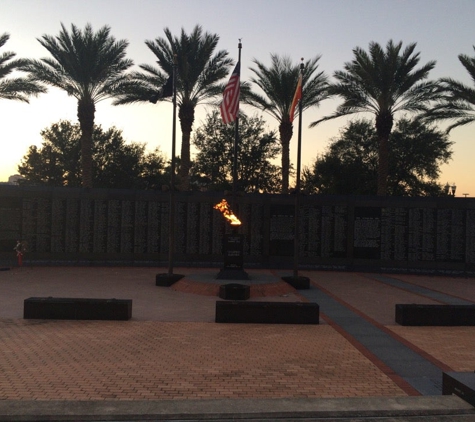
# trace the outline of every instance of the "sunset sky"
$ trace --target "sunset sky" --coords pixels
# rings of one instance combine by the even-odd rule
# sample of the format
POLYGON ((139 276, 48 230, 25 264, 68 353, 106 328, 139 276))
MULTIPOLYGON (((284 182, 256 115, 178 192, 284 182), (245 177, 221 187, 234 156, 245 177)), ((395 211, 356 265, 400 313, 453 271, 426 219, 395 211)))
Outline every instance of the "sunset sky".
MULTIPOLYGON (((0 33, 10 33, 10 39, 0 52, 14 51, 18 58, 48 58, 48 52, 35 40, 45 34, 58 36, 62 22, 69 29, 72 22, 81 29, 90 22, 95 30, 108 24, 115 39, 129 40, 128 57, 136 64, 154 64, 156 58, 143 41, 165 36, 163 30, 166 26, 177 36, 183 27, 188 34, 198 23, 206 31, 220 35, 219 50, 227 50, 232 58, 237 59, 238 38, 242 39, 241 80, 250 80, 253 58, 270 65, 270 53, 289 56, 297 65, 302 57, 306 59, 321 55, 319 68, 330 76, 353 58, 352 49, 357 46, 366 49, 372 40, 385 46, 389 39, 406 44, 417 42, 416 51, 421 53, 421 65, 433 60, 438 61, 430 79, 449 76, 473 87, 473 82, 457 58, 460 52, 474 57, 475 34, 474 29, 475 1, 471 0, 285 0, 243 0, 237 1, 215 0, 80 0, 0 0, 0 33)), ((0 182, 17 172, 17 167, 30 145, 41 145, 40 131, 61 120, 76 120, 76 99, 49 87, 48 93, 32 99, 29 104, 6 100, 0 101, 0 141, 2 147, 0 157, 0 182)), ((110 101, 103 101, 96 106, 96 122, 105 129, 114 126, 123 131, 125 140, 144 143, 151 150, 158 146, 168 158, 171 154, 171 135, 172 107, 170 103, 112 106, 110 101)), ((457 197, 465 193, 475 197, 474 161, 475 157, 475 124, 452 130, 450 138, 454 143, 452 161, 442 167, 441 183, 457 184, 457 197)), ((321 107, 309 110, 303 116, 302 161, 304 166, 313 164, 317 155, 324 152, 331 138, 336 136, 349 119, 343 118, 323 123, 312 130, 307 128, 309 123, 333 112, 339 99, 324 101, 321 107)), ((194 129, 201 125, 209 108, 198 106, 194 129)), ((296 128, 292 139, 291 160, 296 164, 296 128)), ((265 114, 269 129, 277 129, 277 122, 265 114)), ((178 124, 177 151, 180 151, 181 134, 178 124)), ((247 113, 258 113, 255 109, 243 108, 247 113)), ((360 115, 351 117, 368 117, 372 115, 360 115)))

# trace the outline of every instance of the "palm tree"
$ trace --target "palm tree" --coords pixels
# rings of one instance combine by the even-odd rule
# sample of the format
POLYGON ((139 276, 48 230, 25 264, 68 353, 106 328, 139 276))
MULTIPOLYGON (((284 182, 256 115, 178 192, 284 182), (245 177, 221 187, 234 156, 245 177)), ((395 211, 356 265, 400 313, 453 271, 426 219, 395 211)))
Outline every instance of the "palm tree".
POLYGON ((82 32, 72 23, 70 34, 62 23, 62 29, 56 38, 45 34, 37 41, 48 50, 52 57, 39 60, 31 60, 26 68, 31 74, 33 79, 61 89, 77 99, 77 114, 81 130, 81 154, 82 186, 88 188, 92 187, 92 138, 95 114, 95 104, 104 99, 114 97, 123 83, 127 81, 127 76, 124 72, 134 63, 130 60, 125 58, 125 51, 128 45, 128 40, 116 41, 114 37, 110 35, 110 27, 104 26, 95 33, 89 23, 82 32))
MULTIPOLYGON (((36 96, 40 93, 46 92, 46 89, 39 84, 25 77, 15 77, 5 78, 12 72, 18 70, 22 70, 27 63, 27 59, 13 59, 17 55, 13 52, 8 51, 2 53, 0 56, 0 99, 9 99, 22 101, 28 103, 30 96, 36 96)), ((0 47, 3 47, 9 39, 11 35, 5 33, 0 36, 0 47)))
MULTIPOLYGON (((271 66, 267 67, 256 59, 252 60, 258 68, 250 70, 257 76, 250 79, 264 92, 265 96, 250 92, 242 99, 247 103, 267 112, 279 122, 279 133, 282 150, 282 192, 287 194, 289 185, 290 161, 289 147, 293 132, 293 123, 290 119, 289 111, 295 92, 300 74, 300 65, 294 65, 289 57, 281 57, 272 53, 271 58, 271 66)), ((327 90, 327 78, 323 72, 317 73, 319 56, 306 61, 302 81, 303 86, 302 105, 303 110, 315 106, 328 97, 327 90)))
POLYGON ((410 44, 402 51, 402 42, 396 44, 391 40, 387 43, 385 52, 377 42, 370 42, 369 47, 369 53, 358 47, 353 50, 354 59, 344 64, 344 71, 334 71, 334 77, 338 82, 329 86, 329 94, 341 97, 344 102, 338 106, 336 112, 331 115, 312 123, 309 127, 313 127, 320 122, 338 117, 361 112, 369 112, 375 114, 375 125, 379 143, 378 158, 378 181, 377 195, 387 195, 388 163, 388 139, 392 130, 395 113, 399 111, 416 112, 426 112, 431 102, 435 99, 437 88, 437 83, 429 81, 424 81, 435 65, 435 61, 431 61, 419 69, 415 68, 420 61, 419 53, 414 53, 416 43, 410 44))
POLYGON ((182 189, 187 190, 189 186, 189 171, 191 166, 190 149, 190 140, 194 119, 196 106, 223 94, 223 84, 219 82, 227 76, 229 67, 233 64, 226 51, 222 50, 214 53, 220 36, 203 31, 201 26, 197 25, 189 35, 182 29, 180 37, 174 37, 168 28, 164 28, 165 38, 157 38, 153 41, 148 40, 144 42, 158 59, 158 68, 150 65, 139 65, 143 72, 133 72, 133 78, 132 87, 126 87, 123 93, 114 104, 126 104, 135 102, 148 101, 153 93, 163 86, 166 80, 173 75, 173 69, 175 57, 177 62, 177 79, 176 83, 178 115, 180 122, 182 134, 181 152, 179 174, 182 189))
MULTIPOLYGON (((475 122, 475 86, 472 88, 451 78, 440 78, 441 88, 441 97, 437 104, 424 116, 424 120, 430 121, 443 120, 456 120, 447 129, 447 133, 456 127, 475 122)), ((470 75, 475 85, 475 57, 470 57, 461 53, 458 58, 470 75)))

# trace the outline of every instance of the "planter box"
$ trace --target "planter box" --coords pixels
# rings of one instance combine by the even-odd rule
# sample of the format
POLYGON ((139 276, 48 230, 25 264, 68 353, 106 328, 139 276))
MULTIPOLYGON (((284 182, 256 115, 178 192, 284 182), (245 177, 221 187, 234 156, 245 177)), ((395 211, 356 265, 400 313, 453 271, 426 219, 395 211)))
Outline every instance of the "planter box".
POLYGON ((404 326, 471 326, 475 325, 475 305, 432 305, 410 304, 396 304, 395 318, 397 323, 404 326))
POLYGON ((229 301, 216 301, 216 312, 215 321, 218 323, 259 323, 282 324, 319 324, 319 305, 315 303, 287 302, 251 302, 229 301))
POLYGON ((52 319, 75 320, 130 320, 132 312, 132 300, 106 299, 72 298, 32 297, 24 300, 24 319, 52 319))

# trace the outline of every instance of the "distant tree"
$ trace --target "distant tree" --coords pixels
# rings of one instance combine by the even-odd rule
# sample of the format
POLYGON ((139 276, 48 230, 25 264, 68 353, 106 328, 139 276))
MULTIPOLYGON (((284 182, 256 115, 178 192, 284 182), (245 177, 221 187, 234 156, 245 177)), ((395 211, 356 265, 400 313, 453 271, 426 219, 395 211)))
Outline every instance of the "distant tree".
MULTIPOLYGON (((261 192, 276 193, 280 191, 279 168, 270 162, 279 154, 279 146, 274 132, 266 132, 264 120, 258 117, 251 117, 241 114, 239 118, 239 137, 238 176, 237 190, 241 192, 261 192)), ((209 190, 232 190, 233 147, 235 132, 234 125, 224 125, 219 114, 216 110, 207 115, 203 125, 197 129, 192 141, 194 146, 198 149, 192 168, 193 178, 198 185, 209 190)))
MULTIPOLYGON (((93 135, 93 178, 94 186, 104 188, 159 189, 168 180, 165 174, 165 159, 158 150, 147 154, 144 145, 135 143, 126 144, 121 132, 115 128, 111 128, 105 131, 99 126, 94 126, 93 135)), ((77 187, 81 186, 80 156, 81 152, 81 132, 80 125, 65 121, 61 121, 42 131, 41 135, 43 139, 42 147, 31 146, 18 167, 18 172, 24 177, 23 184, 77 187)))
POLYGON ((458 58, 469 74, 474 84, 473 88, 450 78, 443 78, 440 80, 441 84, 441 94, 435 107, 429 110, 423 118, 428 121, 449 120, 455 121, 447 128, 447 133, 457 127, 475 122, 475 57, 471 57, 467 55, 459 54, 458 58))
MULTIPOLYGON (((288 193, 290 169, 290 143, 293 133, 293 123, 290 119, 289 112, 297 86, 300 74, 300 65, 292 62, 290 58, 272 54, 271 59, 271 66, 267 67, 258 60, 253 60, 258 69, 251 68, 255 75, 251 80, 255 84, 263 91, 264 96, 251 92, 244 97, 245 102, 268 113, 278 121, 281 147, 282 173, 282 193, 288 193)), ((303 77, 303 87, 302 106, 304 110, 314 106, 319 106, 322 101, 328 97, 326 89, 327 85, 327 78, 323 72, 317 72, 319 56, 305 62, 303 77)))
MULTIPOLYGON (((331 144, 327 152, 315 162, 311 168, 305 168, 303 172, 303 190, 310 193, 375 195, 377 191, 378 153, 379 138, 374 127, 369 120, 352 121, 331 144)), ((388 191, 389 195, 408 196, 436 196, 442 194, 443 188, 437 182, 440 172, 440 165, 449 161, 452 154, 451 148, 452 143, 448 139, 447 135, 432 127, 424 124, 419 121, 403 118, 397 122, 389 138, 389 160, 388 191)))
MULTIPOLYGON (((26 77, 11 77, 7 78, 12 72, 22 70, 27 63, 27 59, 13 59, 17 55, 13 52, 8 51, 2 53, 0 56, 0 99, 18 100, 28 103, 30 96, 36 96, 40 93, 46 92, 46 89, 39 84, 26 77)), ((0 35, 0 48, 4 46, 11 36, 5 32, 4 34, 0 35)))
POLYGON ((62 29, 56 38, 45 34, 39 40, 40 44, 48 50, 52 57, 39 60, 30 60, 26 68, 35 80, 65 90, 67 94, 76 98, 78 103, 77 112, 79 122, 81 129, 81 156, 82 186, 92 188, 92 141, 95 113, 95 104, 102 100, 113 97, 118 91, 122 83, 127 82, 126 70, 133 65, 132 61, 125 58, 125 51, 129 42, 125 40, 116 41, 110 34, 110 27, 104 26, 95 33, 89 23, 82 32, 72 23, 70 34, 62 23, 62 29))
POLYGON ((436 99, 437 83, 429 81, 424 81, 435 65, 435 61, 431 61, 417 70, 416 67, 420 60, 419 53, 413 53, 417 44, 411 43, 402 51, 402 41, 396 44, 391 40, 387 43, 385 51, 377 42, 370 42, 369 47, 369 53, 358 47, 353 50, 354 59, 344 64, 344 71, 334 71, 334 78, 338 81, 328 87, 330 95, 340 96, 344 102, 338 106, 335 113, 312 123, 310 127, 327 120, 355 113, 368 112, 375 115, 375 125, 379 143, 378 154, 377 195, 384 195, 388 193, 389 150, 388 142, 393 127, 394 117, 398 111, 415 112, 424 112, 428 110, 431 102, 436 99))
POLYGON ((223 86, 221 82, 226 76, 233 61, 228 57, 228 52, 222 50, 215 52, 219 39, 219 35, 204 32, 201 26, 197 25, 189 35, 182 29, 180 37, 174 37, 169 29, 165 28, 165 38, 158 37, 153 41, 148 40, 144 42, 157 58, 158 67, 144 64, 139 66, 143 72, 134 72, 132 76, 133 80, 130 86, 125 85, 122 94, 114 104, 125 104, 137 102, 149 101, 152 94, 163 87, 168 78, 172 76, 175 57, 177 61, 177 79, 176 83, 178 115, 180 122, 182 135, 181 146, 181 164, 179 170, 181 188, 186 191, 189 187, 189 171, 191 166, 190 143, 196 108, 199 104, 208 102, 222 94, 223 86))

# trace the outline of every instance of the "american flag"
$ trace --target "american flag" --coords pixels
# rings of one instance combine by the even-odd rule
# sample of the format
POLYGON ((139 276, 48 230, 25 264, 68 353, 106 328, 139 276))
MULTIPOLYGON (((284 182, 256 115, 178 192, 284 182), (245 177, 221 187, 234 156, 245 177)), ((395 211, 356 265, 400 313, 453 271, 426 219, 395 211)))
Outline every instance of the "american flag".
POLYGON ((220 106, 221 116, 224 123, 227 124, 233 122, 237 117, 239 110, 240 82, 240 62, 238 62, 227 84, 223 93, 223 100, 220 106))
POLYGON ((299 78, 297 86, 293 99, 292 103, 289 109, 289 119, 291 123, 293 122, 294 118, 295 110, 298 103, 301 99, 302 95, 302 75, 300 75, 299 78))

